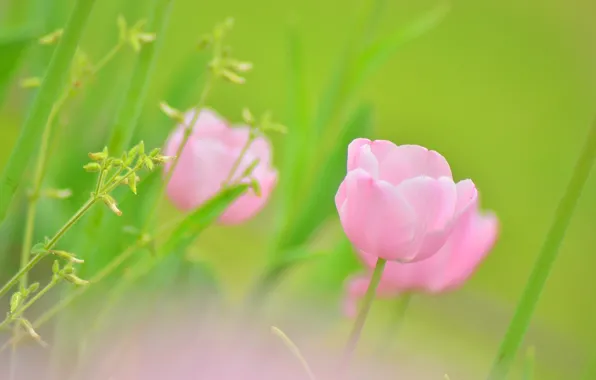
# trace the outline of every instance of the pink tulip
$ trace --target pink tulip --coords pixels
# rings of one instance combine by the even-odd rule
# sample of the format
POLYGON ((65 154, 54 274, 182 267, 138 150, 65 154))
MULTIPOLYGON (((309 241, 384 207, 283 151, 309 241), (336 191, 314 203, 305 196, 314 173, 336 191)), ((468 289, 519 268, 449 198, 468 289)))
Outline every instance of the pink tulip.
POLYGON ((335 200, 342 226, 348 238, 357 249, 376 258, 402 262, 411 262, 423 260, 432 256, 443 247, 461 216, 476 202, 477 194, 475 186, 471 180, 465 180, 455 183, 452 178, 451 170, 445 158, 438 153, 420 146, 412 145, 397 146, 390 141, 378 140, 356 139, 348 147, 347 175, 338 190, 335 200))
MULTIPOLYGON (((412 263, 387 262, 376 292, 378 296, 388 298, 395 297, 403 293, 419 292, 431 294, 441 293, 457 289, 469 278, 495 244, 498 234, 498 221, 495 215, 491 213, 480 213, 475 204, 460 220, 446 243, 437 254, 425 260, 412 263)), ((358 276, 348 281, 347 295, 344 306, 344 312, 349 316, 354 316, 356 312, 356 301, 366 293, 370 280, 370 276, 358 276)), ((376 265, 376 258, 372 256, 361 252, 361 257, 370 270, 376 265)))
MULTIPOLYGON (((265 137, 259 136, 251 143, 233 174, 231 172, 249 137, 249 127, 245 126, 231 127, 213 111, 203 109, 182 152, 167 189, 167 194, 176 207, 185 211, 193 210, 218 193, 224 185, 248 180, 242 177, 245 170, 257 159, 258 163, 250 176, 259 182, 261 190, 260 197, 250 190, 233 203, 220 217, 220 222, 226 224, 234 224, 242 222, 250 218, 263 208, 276 183, 277 173, 271 166, 271 144, 265 137)), ((179 125, 166 143, 165 154, 175 156, 183 138, 185 125, 179 125)), ((195 111, 190 111, 185 117, 185 124, 191 122, 195 111)), ((170 169, 170 165, 166 165, 166 172, 170 169)))

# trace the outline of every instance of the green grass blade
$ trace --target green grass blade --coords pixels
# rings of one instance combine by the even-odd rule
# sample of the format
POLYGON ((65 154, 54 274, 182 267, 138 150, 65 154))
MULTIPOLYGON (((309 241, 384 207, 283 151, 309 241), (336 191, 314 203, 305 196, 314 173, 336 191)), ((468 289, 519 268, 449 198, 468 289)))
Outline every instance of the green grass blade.
POLYGON ((34 41, 35 37, 33 31, 24 31, 14 35, 0 37, 0 104, 2 104, 11 82, 12 78, 18 67, 24 54, 32 41, 34 41))
MULTIPOLYGON (((152 13, 147 30, 155 31, 157 38, 153 43, 145 45, 138 55, 125 97, 119 109, 112 131, 108 146, 110 153, 118 155, 128 148, 137 127, 140 116, 146 101, 149 87, 154 74, 157 58, 165 39, 165 33, 168 28, 172 6, 175 0, 154 0, 152 7, 152 13)), ((93 237, 108 233, 107 228, 113 233, 115 228, 121 227, 121 220, 111 223, 102 223, 107 213, 106 208, 97 208, 84 227, 84 231, 81 235, 78 246, 82 247, 93 237)), ((85 268, 81 274, 94 273, 113 258, 119 249, 105 250, 103 244, 99 244, 96 248, 81 253, 86 262, 85 268), (109 252, 115 252, 112 254, 104 254, 98 255, 98 251, 109 252)), ((112 242, 106 242, 114 248, 112 242)))
POLYGON ((565 192, 556 209, 554 220, 548 232, 532 270, 522 295, 494 361, 488 380, 502 380, 506 377, 515 359, 531 321, 537 304, 556 259, 577 204, 596 159, 596 119, 591 127, 590 131, 565 192))
POLYGON ((196 240, 206 228, 214 224, 224 211, 237 199, 248 190, 248 185, 242 184, 227 188, 223 190, 181 221, 159 249, 158 247, 157 258, 147 258, 139 267, 139 271, 132 274, 131 279, 133 283, 150 272, 157 272, 150 278, 142 280, 144 289, 165 287, 177 282, 182 267, 186 264, 182 256, 196 240))
POLYGON ((32 105, 15 146, 0 179, 0 223, 4 220, 15 193, 19 186, 30 158, 34 155, 35 150, 40 140, 43 127, 49 115, 54 102, 57 98, 64 85, 72 59, 89 16, 96 0, 78 0, 68 22, 63 35, 52 58, 40 89, 32 105))
POLYGON ((397 29, 389 35, 378 40, 372 43, 358 55, 350 78, 349 91, 354 91, 360 87, 365 80, 373 74, 393 55, 403 46, 412 41, 427 33, 438 25, 444 18, 450 8, 446 2, 439 5, 419 18, 408 24, 397 29))
POLYGON ((345 175, 345 170, 348 144, 357 137, 368 137, 372 136, 373 120, 373 114, 372 107, 366 105, 358 108, 348 122, 337 142, 334 149, 321 166, 321 170, 315 175, 315 187, 311 189, 307 199, 302 205, 300 212, 282 236, 278 248, 282 252, 305 243, 320 224, 335 212, 334 197, 341 182, 345 175))
POLYGON ((179 224, 166 241, 160 251, 164 254, 171 252, 178 252, 185 251, 197 238, 206 228, 213 224, 226 209, 238 198, 248 190, 248 185, 241 184, 224 189, 217 195, 189 215, 179 224))
POLYGON ((292 28, 288 31, 286 40, 288 68, 288 114, 286 123, 289 128, 289 137, 284 139, 284 153, 278 193, 281 201, 278 210, 281 228, 287 221, 282 219, 293 212, 296 196, 299 189, 299 180, 305 176, 305 163, 312 154, 312 144, 307 143, 313 140, 312 126, 309 120, 308 92, 306 86, 303 45, 300 36, 296 30, 292 28))

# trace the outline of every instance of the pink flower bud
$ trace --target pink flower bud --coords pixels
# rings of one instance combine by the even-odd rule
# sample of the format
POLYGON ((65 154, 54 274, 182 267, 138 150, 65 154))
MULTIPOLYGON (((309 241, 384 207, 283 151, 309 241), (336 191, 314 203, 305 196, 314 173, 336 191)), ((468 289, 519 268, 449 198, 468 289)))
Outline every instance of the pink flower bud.
MULTIPOLYGON (((193 210, 218 193, 224 185, 242 182, 248 182, 249 178, 241 178, 247 169, 258 158, 258 162, 250 175, 251 179, 258 181, 261 191, 260 197, 251 189, 231 205, 220 218, 220 222, 226 224, 240 223, 252 217, 263 208, 276 183, 277 171, 271 166, 272 156, 271 144, 263 135, 254 139, 232 174, 231 172, 249 138, 250 129, 246 126, 230 127, 228 123, 211 110, 202 109, 179 159, 177 166, 167 187, 167 194, 176 207, 185 211, 193 210)), ((168 140, 164 151, 166 156, 176 156, 184 135, 185 125, 179 125, 168 140)), ((186 123, 191 123, 195 111, 190 111, 185 118, 186 123)), ((172 163, 167 163, 165 167, 166 173, 170 168, 172 163)))

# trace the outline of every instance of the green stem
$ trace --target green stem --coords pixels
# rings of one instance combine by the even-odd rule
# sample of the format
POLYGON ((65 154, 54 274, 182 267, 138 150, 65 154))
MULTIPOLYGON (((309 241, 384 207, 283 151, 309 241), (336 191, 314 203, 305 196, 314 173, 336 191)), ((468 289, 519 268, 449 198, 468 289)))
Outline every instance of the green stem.
POLYGON ((4 295, 14 286, 20 281, 21 277, 27 273, 38 263, 50 253, 41 253, 36 255, 24 266, 0 289, 0 297, 4 295))
MULTIPOLYGON (((53 106, 44 128, 36 166, 33 187, 30 195, 25 225, 25 230, 21 253, 20 268, 24 267, 30 260, 30 254, 32 246, 36 212, 41 190, 47 167, 49 143, 53 128, 54 121, 65 102, 68 96, 68 89, 53 106)), ((21 288, 27 288, 28 274, 25 273, 20 280, 21 288)))
POLYGON ((53 55, 40 89, 33 103, 30 111, 22 128, 18 139, 0 179, 0 223, 4 220, 15 193, 19 186, 30 158, 37 147, 42 134, 42 129, 53 109, 53 101, 64 86, 70 65, 83 30, 87 22, 88 17, 96 0, 78 0, 67 24, 63 35, 53 55))
POLYGON ((375 297, 376 291, 381 279, 384 268, 386 263, 386 259, 378 258, 366 293, 363 299, 361 308, 352 329, 347 343, 344 350, 342 361, 342 370, 347 370, 364 327, 365 322, 375 297))
POLYGON ((129 83, 125 99, 118 112, 117 118, 113 127, 108 146, 110 152, 115 152, 120 153, 129 145, 137 126, 140 115, 147 99, 148 91, 155 69, 158 55, 165 40, 166 31, 169 24, 170 16, 174 0, 154 0, 152 15, 150 24, 148 28, 155 31, 157 37, 155 41, 150 44, 144 45, 138 55, 133 73, 129 83))
POLYGON ((99 199, 98 197, 92 197, 72 216, 50 240, 45 246, 46 249, 49 250, 53 248, 57 243, 71 227, 75 225, 82 217, 99 199))
POLYGON ((152 221, 156 213, 161 207, 166 190, 180 159, 180 156, 189 139, 194 127, 198 120, 201 110, 205 105, 207 97, 213 86, 215 77, 211 74, 207 75, 205 84, 198 101, 192 120, 185 127, 183 138, 176 152, 176 155, 159 190, 158 195, 148 216, 142 232, 147 232, 152 221))
MULTIPOLYGON (((91 285, 101 282, 101 281, 112 273, 126 261, 133 256, 136 251, 144 246, 146 242, 138 240, 136 244, 131 246, 117 256, 106 266, 100 271, 89 279, 89 285, 84 287, 77 288, 74 292, 70 293, 59 302, 45 312, 32 323, 33 327, 36 329, 49 321, 56 315, 71 304, 88 290, 91 285)), ((7 348, 10 344, 14 344, 18 342, 18 338, 14 338, 0 348, 0 352, 7 348)))
POLYGON ((11 314, 0 323, 0 329, 5 327, 11 322, 17 319, 28 309, 36 302, 40 299, 49 291, 56 285, 60 282, 60 277, 56 277, 42 289, 38 292, 26 303, 13 313, 11 314))
POLYGON ((120 42, 112 48, 95 66, 93 69, 93 74, 97 74, 106 64, 110 62, 124 45, 124 42, 120 42))
POLYGON ((251 128, 249 131, 249 136, 246 143, 244 145, 239 155, 232 166, 228 175, 225 181, 223 182, 224 186, 228 184, 232 181, 233 178, 235 173, 238 169, 251 144, 254 140, 254 133, 251 128))
POLYGON ((591 128, 589 135, 566 190, 557 208, 554 221, 547 235, 528 281, 498 352, 489 375, 488 380, 499 380, 504 379, 510 369, 528 327, 536 306, 552 267, 557 257, 559 250, 577 203, 596 157, 596 120, 591 128))

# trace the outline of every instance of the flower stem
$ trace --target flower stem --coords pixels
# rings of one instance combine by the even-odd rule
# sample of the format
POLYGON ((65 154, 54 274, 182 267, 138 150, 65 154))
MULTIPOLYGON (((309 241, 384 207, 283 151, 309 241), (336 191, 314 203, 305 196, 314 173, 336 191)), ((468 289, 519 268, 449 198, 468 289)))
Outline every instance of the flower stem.
MULTIPOLYGON (((54 236, 50 240, 45 246, 46 251, 52 249, 63 236, 94 204, 99 199, 94 197, 88 200, 54 236)), ((0 297, 7 293, 10 289, 20 281, 22 277, 26 275, 33 267, 49 254, 49 252, 37 254, 22 267, 17 274, 14 275, 0 290, 0 297)))
MULTIPOLYGON (((33 236, 37 207, 47 167, 49 144, 55 119, 68 97, 69 91, 67 90, 54 104, 46 122, 44 129, 36 166, 33 187, 29 198, 24 237, 22 245, 20 267, 22 268, 30 261, 30 254, 33 242, 33 236)), ((20 280, 21 288, 27 288, 28 273, 25 273, 20 280)))
POLYGON ((243 159, 251 145, 254 140, 254 132, 250 128, 248 138, 246 142, 242 148, 238 156, 234 162, 227 177, 224 182, 223 181, 224 186, 229 184, 231 182, 243 159))
POLYGON ((208 95, 212 89, 215 77, 211 74, 207 74, 206 82, 201 93, 197 104, 195 108, 195 112, 192 119, 185 127, 183 138, 176 152, 176 156, 172 162, 170 167, 167 172, 165 180, 163 181, 153 206, 146 220, 143 232, 147 232, 152 221, 156 213, 161 207, 165 192, 168 185, 178 164, 181 155, 189 139, 194 127, 198 120, 201 109, 205 106, 206 100, 208 95))
POLYGON ((596 158, 596 120, 592 125, 589 135, 582 152, 577 162, 573 173, 565 193, 560 201, 555 214, 555 218, 547 235, 521 298, 500 347, 488 377, 489 380, 500 380, 505 378, 510 369, 528 327, 536 306, 552 267, 557 257, 559 249, 581 193, 596 158))
POLYGON ((28 309, 36 302, 40 299, 49 291, 59 283, 61 278, 59 277, 55 277, 42 289, 38 292, 26 303, 20 307, 16 311, 5 318, 0 324, 0 330, 6 326, 11 322, 17 319, 28 309))
POLYGON ((82 217, 100 198, 94 196, 87 201, 66 223, 50 240, 45 246, 46 250, 52 249, 57 243, 71 227, 75 225, 82 217))
POLYGON ((102 68, 114 58, 119 51, 124 45, 124 42, 121 41, 113 47, 95 66, 93 69, 93 74, 97 74, 102 68))
POLYGON ((343 353, 342 365, 341 369, 346 370, 349 365, 362 332, 367 316, 369 312, 376 293, 376 289, 379 285, 386 262, 386 259, 378 258, 366 293, 363 299, 361 308, 352 329, 343 353))
POLYGON ((0 287, 0 297, 4 295, 14 286, 20 281, 21 277, 27 273, 38 263, 45 257, 50 253, 41 253, 36 255, 23 266, 1 289, 0 287))

